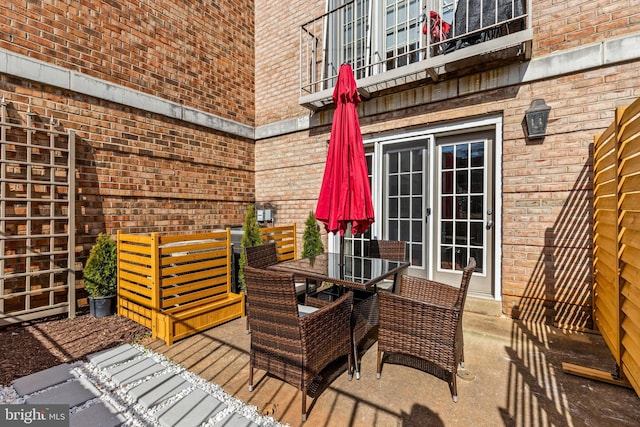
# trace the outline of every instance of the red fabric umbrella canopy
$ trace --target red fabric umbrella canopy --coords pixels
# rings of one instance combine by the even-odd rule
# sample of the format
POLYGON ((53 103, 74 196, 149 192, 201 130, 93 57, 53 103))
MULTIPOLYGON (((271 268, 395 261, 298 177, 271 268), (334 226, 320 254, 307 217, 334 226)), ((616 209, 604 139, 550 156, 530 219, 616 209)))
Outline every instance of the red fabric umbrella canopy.
POLYGON ((324 224, 327 232, 344 234, 350 223, 353 234, 364 233, 374 221, 374 214, 369 183, 367 166, 356 107, 360 100, 351 66, 343 63, 339 71, 338 80, 333 93, 333 98, 336 108, 334 115, 325 170, 315 215, 324 224))

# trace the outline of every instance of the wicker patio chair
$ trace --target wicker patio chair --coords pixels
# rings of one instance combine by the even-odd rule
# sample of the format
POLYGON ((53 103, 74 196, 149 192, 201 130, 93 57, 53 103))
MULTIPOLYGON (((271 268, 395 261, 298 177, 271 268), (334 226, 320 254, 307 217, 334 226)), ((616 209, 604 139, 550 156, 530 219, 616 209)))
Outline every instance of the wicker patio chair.
POLYGON ((330 363, 343 356, 347 355, 349 373, 352 369, 350 323, 353 296, 350 291, 334 302, 305 315, 299 314, 293 276, 289 274, 284 273, 245 267, 246 290, 251 302, 249 309, 249 320, 251 328, 249 391, 253 391, 254 381, 254 369, 260 369, 302 390, 302 421, 306 420, 307 413, 306 398, 311 384, 330 363))
MULTIPOLYGON (((272 242, 261 245, 253 246, 244 248, 245 254, 246 266, 262 269, 265 269, 270 266, 278 263, 276 244, 272 242)), ((247 314, 246 325, 247 334, 250 332, 250 325, 248 316, 247 314)), ((245 303, 245 307, 248 311, 248 297, 245 303)))
MULTIPOLYGON (((407 241, 385 240, 370 240, 369 257, 376 258, 380 258, 405 262, 407 259, 407 241)), ((393 282, 384 281, 376 284, 376 289, 379 290, 389 291, 393 292, 397 278, 398 272, 393 277, 389 276, 387 279, 393 278, 393 282)))
POLYGON ((406 250, 407 244, 405 241, 385 240, 371 240, 370 243, 369 256, 373 258, 381 258, 399 261, 405 261, 407 257, 406 250))
POLYGON ((457 387, 456 378, 458 365, 464 366, 462 322, 463 309, 471 277, 476 265, 475 258, 470 258, 468 265, 464 268, 460 288, 420 278, 403 275, 401 279, 399 294, 384 292, 379 293, 379 320, 377 370, 377 377, 380 378, 382 363, 398 363, 422 370, 443 380, 448 382, 454 402, 457 402, 457 387))

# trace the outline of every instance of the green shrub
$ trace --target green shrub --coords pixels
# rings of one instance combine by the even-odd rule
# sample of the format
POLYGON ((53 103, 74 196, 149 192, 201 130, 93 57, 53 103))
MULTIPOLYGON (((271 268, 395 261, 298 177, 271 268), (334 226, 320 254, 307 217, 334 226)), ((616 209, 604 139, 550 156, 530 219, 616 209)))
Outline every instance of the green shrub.
POLYGON ((245 217, 245 222, 243 228, 243 234, 241 242, 241 251, 239 265, 239 270, 238 279, 241 291, 245 289, 244 267, 246 264, 246 258, 244 248, 254 246, 261 245, 262 243, 260 229, 257 222, 254 205, 250 204, 247 209, 245 217))
POLYGON ((101 297, 115 295, 117 290, 117 246, 115 240, 106 234, 100 233, 94 246, 91 250, 90 254, 83 271, 84 283, 85 288, 91 298, 101 297))
POLYGON ((313 211, 311 211, 305 223, 305 228, 303 236, 303 247, 302 258, 310 258, 323 253, 324 249, 322 244, 319 225, 318 225, 313 211))

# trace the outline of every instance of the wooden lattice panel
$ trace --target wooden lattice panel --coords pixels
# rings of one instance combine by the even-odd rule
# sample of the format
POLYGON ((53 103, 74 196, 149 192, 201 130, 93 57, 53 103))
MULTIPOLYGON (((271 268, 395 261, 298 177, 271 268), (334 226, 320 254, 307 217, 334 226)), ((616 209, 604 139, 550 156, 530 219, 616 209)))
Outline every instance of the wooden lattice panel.
POLYGON ((0 130, 0 325, 35 319, 61 313, 75 314, 75 232, 74 228, 75 174, 75 153, 74 134, 56 130, 53 119, 43 120, 29 109, 23 115, 2 99, 0 130))

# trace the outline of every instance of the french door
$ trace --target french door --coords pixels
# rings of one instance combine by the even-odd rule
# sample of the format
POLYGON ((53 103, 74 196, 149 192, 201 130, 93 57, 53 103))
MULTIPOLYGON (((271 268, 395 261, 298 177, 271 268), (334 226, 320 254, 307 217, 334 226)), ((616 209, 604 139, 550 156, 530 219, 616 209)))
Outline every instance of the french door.
POLYGON ((492 295, 495 290, 492 270, 494 247, 494 208, 493 149, 495 132, 486 131, 445 137, 431 136, 400 142, 389 141, 384 144, 381 166, 382 177, 380 181, 382 197, 376 211, 379 233, 383 239, 407 241, 411 274, 459 286, 462 270, 471 256, 476 259, 477 267, 470 286, 470 291, 481 294, 492 295))
POLYGON ((431 247, 434 253, 432 265, 432 276, 435 280, 452 284, 459 284, 461 272, 470 257, 475 258, 477 265, 469 291, 484 294, 493 294, 494 290, 493 272, 495 215, 494 198, 493 160, 494 132, 480 132, 455 136, 436 138, 436 152, 434 177, 437 181, 436 192, 433 199, 435 204, 433 227, 434 238, 431 247))

